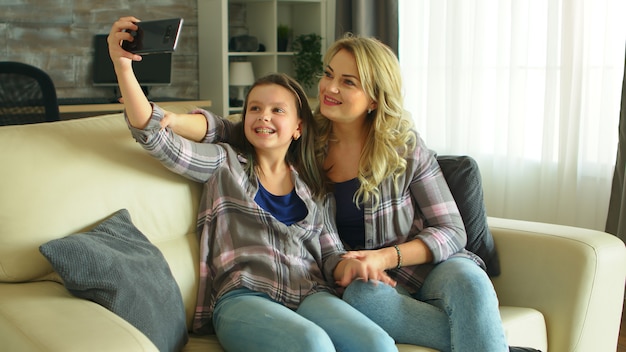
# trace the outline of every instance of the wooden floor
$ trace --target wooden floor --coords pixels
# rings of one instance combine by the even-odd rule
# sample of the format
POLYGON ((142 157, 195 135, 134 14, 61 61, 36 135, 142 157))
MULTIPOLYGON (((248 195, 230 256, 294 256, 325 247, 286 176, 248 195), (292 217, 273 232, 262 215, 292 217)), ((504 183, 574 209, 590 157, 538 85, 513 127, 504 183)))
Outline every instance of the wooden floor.
MULTIPOLYGON (((620 331, 619 335, 618 340, 617 352, 626 352, 626 309, 624 309, 622 313, 622 317, 621 322, 620 331)), ((626 306, 626 300, 625 302, 625 308, 626 306)))

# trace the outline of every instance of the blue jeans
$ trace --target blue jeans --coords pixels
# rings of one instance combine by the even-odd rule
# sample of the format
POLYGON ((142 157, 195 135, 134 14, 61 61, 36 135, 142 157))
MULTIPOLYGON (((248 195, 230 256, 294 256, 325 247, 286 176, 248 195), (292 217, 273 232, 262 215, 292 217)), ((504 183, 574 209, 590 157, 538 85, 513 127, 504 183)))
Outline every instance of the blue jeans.
POLYGON ((270 352, 289 351, 315 352, 322 351, 397 351, 394 340, 384 331, 361 313, 336 296, 325 292, 316 293, 306 297, 296 311, 272 300, 265 294, 244 288, 230 291, 218 300, 213 316, 213 323, 219 342, 226 351, 266 351, 270 352))
POLYGON ((356 280, 345 289, 343 299, 377 323, 399 343, 418 345, 444 351, 479 351, 500 352, 509 351, 499 313, 497 296, 489 278, 483 270, 468 258, 452 258, 436 265, 427 277, 420 291, 412 295, 379 282, 356 280))

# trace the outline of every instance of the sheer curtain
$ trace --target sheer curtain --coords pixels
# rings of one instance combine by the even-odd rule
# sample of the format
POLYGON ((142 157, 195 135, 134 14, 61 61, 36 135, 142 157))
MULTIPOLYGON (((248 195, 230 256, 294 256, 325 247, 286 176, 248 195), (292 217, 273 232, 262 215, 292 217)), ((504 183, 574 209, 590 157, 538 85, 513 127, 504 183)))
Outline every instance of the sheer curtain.
POLYGON ((617 145, 617 134, 626 37, 626 1, 620 0, 399 0, 399 56, 403 71, 406 106, 426 143, 440 154, 465 154, 473 156, 481 166, 488 214, 492 216, 555 223, 604 230, 617 145))

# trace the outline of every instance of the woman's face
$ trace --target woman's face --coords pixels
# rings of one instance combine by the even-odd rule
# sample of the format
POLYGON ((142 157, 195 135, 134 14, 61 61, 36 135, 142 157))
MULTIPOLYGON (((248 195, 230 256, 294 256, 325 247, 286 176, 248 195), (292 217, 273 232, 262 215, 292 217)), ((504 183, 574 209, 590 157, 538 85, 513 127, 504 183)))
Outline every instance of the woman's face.
POLYGON ((365 92, 360 81, 356 61, 353 54, 343 49, 336 53, 327 66, 319 84, 320 110, 322 115, 334 122, 349 122, 365 118, 368 109, 374 109, 373 105, 370 99, 365 92))
POLYGON ((249 93, 246 110, 244 125, 245 135, 248 141, 256 148, 257 152, 262 151, 276 151, 285 154, 293 138, 299 138, 301 134, 301 120, 298 115, 298 111, 293 92, 279 85, 273 84, 263 84, 254 87, 249 93))

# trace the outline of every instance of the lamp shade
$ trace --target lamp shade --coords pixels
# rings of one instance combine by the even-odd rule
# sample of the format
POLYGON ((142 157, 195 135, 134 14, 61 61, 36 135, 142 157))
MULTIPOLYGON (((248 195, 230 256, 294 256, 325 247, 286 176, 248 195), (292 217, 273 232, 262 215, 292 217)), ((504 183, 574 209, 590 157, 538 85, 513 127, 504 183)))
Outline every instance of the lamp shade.
POLYGON ((249 86, 253 84, 255 79, 251 62, 231 62, 229 69, 229 85, 236 86, 249 86))

